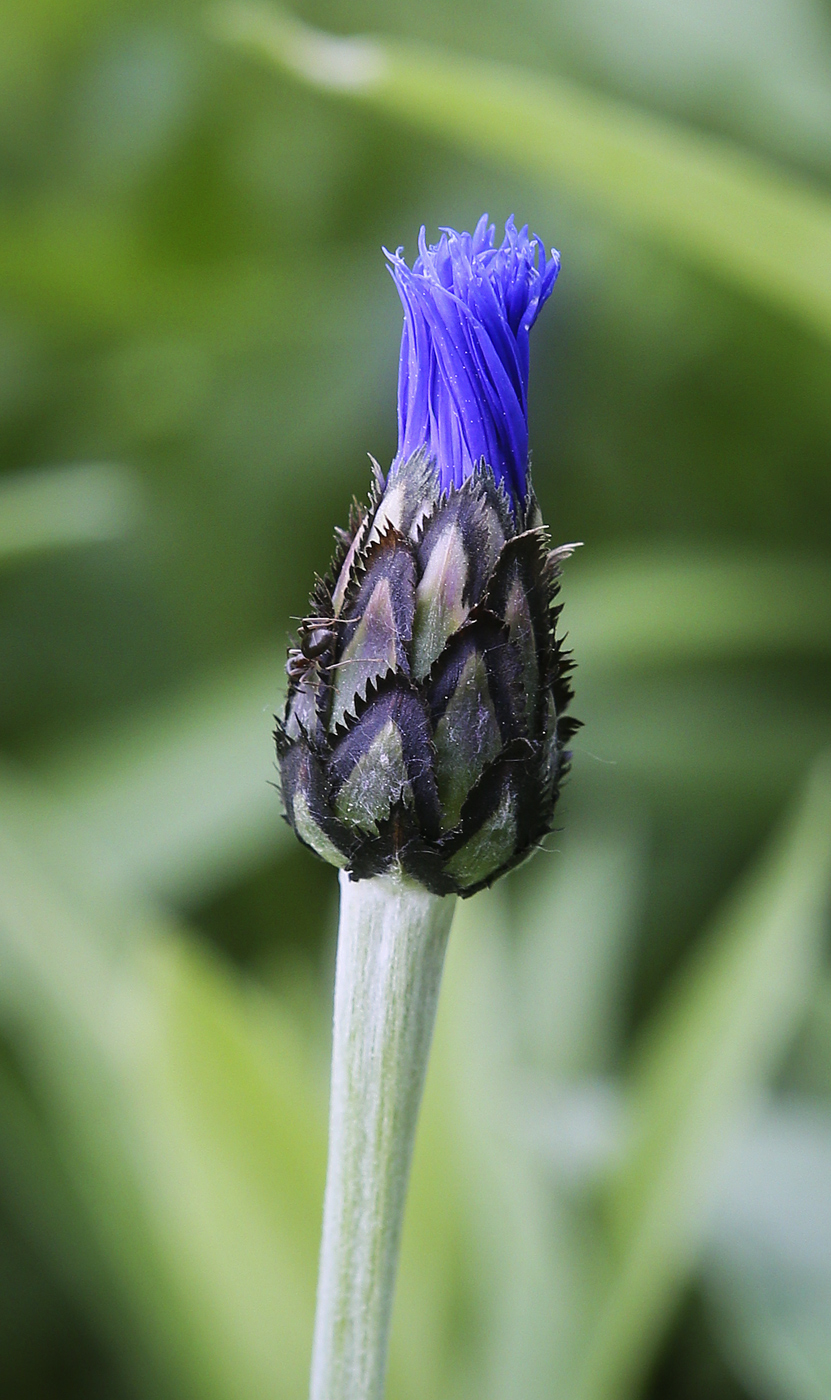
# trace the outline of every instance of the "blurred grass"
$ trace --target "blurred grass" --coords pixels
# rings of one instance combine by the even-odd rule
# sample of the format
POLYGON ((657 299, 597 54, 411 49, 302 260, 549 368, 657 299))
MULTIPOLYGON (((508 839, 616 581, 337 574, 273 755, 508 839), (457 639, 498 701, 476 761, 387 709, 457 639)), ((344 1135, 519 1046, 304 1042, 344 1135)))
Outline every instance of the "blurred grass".
POLYGON ((60 548, 117 539, 133 529, 140 510, 130 475, 113 467, 91 465, 22 475, 0 482, 0 564, 60 548))
POLYGON ((830 167, 815 138, 831 89, 831 18, 800 0, 731 0, 681 16, 668 0, 590 6, 329 0, 293 18, 273 8, 212 10, 270 65, 214 41, 202 5, 6 1, 0 10, 0 819, 0 1389, 23 1399, 300 1396, 305 1390, 322 1188, 333 885, 280 821, 270 736, 287 630, 374 455, 391 458, 399 311, 378 252, 442 225, 517 212, 564 252, 563 274, 537 336, 530 399, 535 482, 556 538, 587 541, 564 574, 564 620, 578 663, 574 770, 549 849, 497 891, 464 905, 453 935, 414 1168, 391 1357, 390 1400, 641 1396, 648 1400, 814 1400, 828 1393, 827 1177, 831 1043, 827 1030, 828 770, 815 765, 831 740, 830 167), (671 71, 667 35, 687 27, 671 71))
POLYGON ((719 1168, 719 1155, 739 1111, 768 1078, 805 1012, 822 962, 823 943, 831 901, 831 761, 827 756, 813 774, 800 809, 776 847, 721 914, 676 994, 655 1017, 635 1055, 631 1073, 631 1138, 609 1198, 614 1273, 597 1329, 588 1346, 577 1392, 582 1398, 631 1394, 697 1251, 701 1218, 719 1168))
POLYGON ((221 35, 271 58, 289 72, 325 90, 358 99, 474 151, 510 163, 576 191, 650 239, 665 239, 674 250, 693 257, 748 290, 799 316, 826 336, 831 332, 831 201, 822 189, 778 173, 741 150, 605 99, 561 78, 547 81, 537 74, 373 38, 342 39, 305 27, 280 8, 241 4, 215 10, 215 25, 221 35))

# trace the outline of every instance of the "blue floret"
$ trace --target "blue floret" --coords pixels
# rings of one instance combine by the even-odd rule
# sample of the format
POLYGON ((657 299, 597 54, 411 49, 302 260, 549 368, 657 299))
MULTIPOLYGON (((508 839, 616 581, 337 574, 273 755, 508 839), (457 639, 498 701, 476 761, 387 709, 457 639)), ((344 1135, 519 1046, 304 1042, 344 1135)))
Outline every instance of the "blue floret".
POLYGON ((530 331, 556 280, 561 260, 555 250, 547 260, 541 240, 508 220, 502 245, 495 246, 495 229, 483 214, 473 234, 444 229, 439 243, 428 247, 423 227, 419 237, 419 254, 410 270, 403 258, 403 250, 386 254, 404 309, 398 392, 399 443, 396 465, 422 449, 435 459, 443 486, 460 485, 483 459, 516 501, 526 498, 528 454, 527 403, 530 331))

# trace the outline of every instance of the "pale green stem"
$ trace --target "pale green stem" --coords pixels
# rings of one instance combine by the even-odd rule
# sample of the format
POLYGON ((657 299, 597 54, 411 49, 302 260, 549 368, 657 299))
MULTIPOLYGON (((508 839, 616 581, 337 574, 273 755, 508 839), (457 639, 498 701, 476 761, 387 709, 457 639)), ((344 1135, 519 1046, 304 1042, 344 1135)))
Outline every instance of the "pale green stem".
POLYGON ((434 1022, 442 969, 455 898, 440 898, 399 877, 385 876, 352 883, 342 872, 340 919, 336 968, 328 1162, 311 1378, 311 1400, 382 1400, 394 1283, 409 1169, 434 1022))

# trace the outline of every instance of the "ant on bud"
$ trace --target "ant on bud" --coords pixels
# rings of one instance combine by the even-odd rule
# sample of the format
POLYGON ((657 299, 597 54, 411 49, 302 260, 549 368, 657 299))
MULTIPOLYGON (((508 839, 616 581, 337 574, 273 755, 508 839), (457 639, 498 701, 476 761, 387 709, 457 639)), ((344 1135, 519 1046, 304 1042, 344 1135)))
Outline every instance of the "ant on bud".
POLYGON ((336 632, 326 619, 306 618, 302 624, 300 634, 300 647, 289 649, 285 672, 293 683, 299 684, 325 653, 333 649, 336 642, 336 632))

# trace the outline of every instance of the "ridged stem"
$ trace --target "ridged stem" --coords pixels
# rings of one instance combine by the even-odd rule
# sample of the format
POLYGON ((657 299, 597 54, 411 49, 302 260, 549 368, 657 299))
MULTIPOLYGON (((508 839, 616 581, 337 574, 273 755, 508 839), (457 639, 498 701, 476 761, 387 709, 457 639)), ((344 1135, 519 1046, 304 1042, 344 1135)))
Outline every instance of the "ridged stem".
POLYGON ((433 896, 421 887, 389 875, 353 883, 341 873, 341 904, 336 967, 328 1161, 310 1392, 311 1400, 382 1400, 389 1326, 408 1175, 433 1028, 444 957, 455 899, 433 896))

